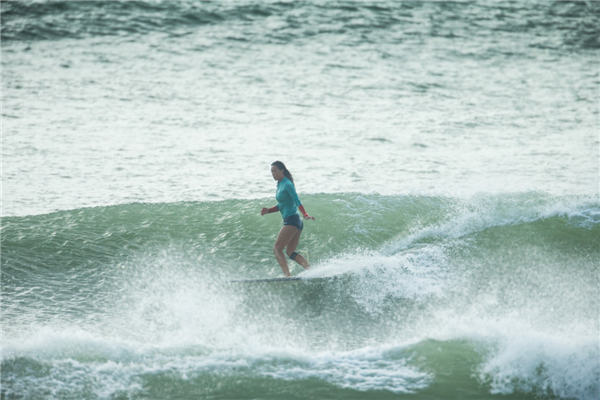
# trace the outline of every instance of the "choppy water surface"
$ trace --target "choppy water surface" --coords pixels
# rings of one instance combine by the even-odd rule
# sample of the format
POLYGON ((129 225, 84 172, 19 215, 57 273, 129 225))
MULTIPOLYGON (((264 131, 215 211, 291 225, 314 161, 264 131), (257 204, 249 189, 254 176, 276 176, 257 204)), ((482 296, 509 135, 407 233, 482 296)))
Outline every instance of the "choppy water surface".
POLYGON ((102 204, 270 197, 269 162, 282 158, 296 174, 304 192, 359 192, 467 195, 479 192, 540 191, 562 194, 596 193, 598 182, 598 36, 599 7, 597 3, 543 2, 302 2, 60 2, 3 2, 2 7, 2 67, 4 144, 4 215, 19 215, 102 204))
POLYGON ((1 3, 3 174, 1 256, 2 322, 2 399, 162 399, 167 398, 338 399, 595 399, 600 395, 599 302, 600 229, 598 109, 599 2, 321 2, 190 1, 112 2, 21 1, 1 3), (317 220, 307 222, 299 250, 314 266, 309 272, 292 271, 318 280, 240 285, 230 280, 280 276, 271 249, 281 222, 278 215, 259 216, 260 208, 274 205, 274 185, 268 165, 280 158, 293 172, 302 203, 317 220))

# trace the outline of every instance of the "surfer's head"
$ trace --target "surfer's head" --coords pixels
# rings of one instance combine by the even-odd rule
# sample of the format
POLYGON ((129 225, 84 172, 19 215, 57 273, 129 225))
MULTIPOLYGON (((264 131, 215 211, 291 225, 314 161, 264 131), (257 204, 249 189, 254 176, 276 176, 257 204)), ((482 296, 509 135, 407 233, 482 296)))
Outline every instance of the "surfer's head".
POLYGON ((274 179, 278 181, 280 181, 285 177, 286 177, 291 181, 293 182, 293 178, 291 174, 282 161, 276 161, 271 164, 271 171, 274 179))

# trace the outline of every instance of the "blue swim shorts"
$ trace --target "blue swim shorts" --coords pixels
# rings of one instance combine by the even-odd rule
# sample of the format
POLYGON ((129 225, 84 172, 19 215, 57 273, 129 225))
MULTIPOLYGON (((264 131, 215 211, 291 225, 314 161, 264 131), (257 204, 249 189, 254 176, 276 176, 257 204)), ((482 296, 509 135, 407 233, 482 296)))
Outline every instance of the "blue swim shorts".
POLYGON ((284 218, 283 225, 289 225, 297 227, 300 231, 303 229, 303 222, 298 214, 295 214, 288 217, 284 218))

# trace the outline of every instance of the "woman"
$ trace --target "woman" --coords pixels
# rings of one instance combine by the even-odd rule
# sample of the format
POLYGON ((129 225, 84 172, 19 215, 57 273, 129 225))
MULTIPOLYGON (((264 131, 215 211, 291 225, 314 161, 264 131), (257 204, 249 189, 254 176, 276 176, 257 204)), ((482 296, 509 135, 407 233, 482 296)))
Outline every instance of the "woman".
POLYGON ((315 218, 308 215, 301 203, 297 195, 293 181, 292 175, 281 161, 276 161, 271 164, 271 172, 274 180, 278 181, 276 195, 278 204, 271 208, 262 208, 261 215, 280 211, 283 218, 283 226, 280 231, 274 246, 274 251, 276 258, 287 278, 290 274, 285 256, 283 252, 284 247, 289 258, 295 261, 307 270, 309 267, 307 260, 302 256, 295 252, 303 227, 303 222, 298 214, 297 209, 301 211, 304 218, 314 220, 315 218))

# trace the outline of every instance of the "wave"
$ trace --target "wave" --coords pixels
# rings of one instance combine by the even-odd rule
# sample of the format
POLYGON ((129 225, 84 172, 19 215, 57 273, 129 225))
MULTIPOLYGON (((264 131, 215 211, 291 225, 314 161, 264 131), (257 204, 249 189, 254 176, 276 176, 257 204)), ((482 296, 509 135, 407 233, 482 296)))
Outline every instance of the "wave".
MULTIPOLYGON (((598 254, 597 243, 600 227, 600 212, 597 200, 587 197, 556 198, 538 194, 526 194, 480 197, 464 200, 438 197, 341 194, 308 195, 305 202, 318 219, 315 223, 309 222, 301 243, 314 264, 329 263, 331 269, 338 259, 360 255, 388 257, 406 256, 413 251, 449 246, 490 253, 500 249, 534 246, 549 253, 594 256, 598 254)), ((196 202, 122 205, 79 209, 25 217, 6 217, 2 219, 2 266, 4 271, 21 270, 43 270, 56 271, 116 264, 141 254, 153 254, 173 248, 225 269, 230 273, 245 275, 254 274, 269 275, 264 265, 271 257, 271 248, 281 222, 275 215, 260 216, 258 210, 271 200, 228 200, 216 202, 196 202)))
POLYGON ((189 29, 209 25, 223 24, 233 20, 247 22, 279 14, 285 10, 293 7, 293 3, 279 2, 271 3, 233 2, 218 2, 170 1, 88 1, 84 2, 62 1, 3 2, 2 9, 3 25, 2 40, 51 40, 67 38, 79 38, 100 36, 141 35, 156 32, 178 35, 183 31, 189 33, 189 29))
POLYGON ((416 196, 388 196, 343 193, 304 195, 305 206, 318 220, 307 221, 299 251, 308 256, 313 268, 299 274, 324 280, 239 285, 231 279, 281 275, 271 249, 282 220, 277 215, 259 216, 259 210, 272 201, 264 199, 152 204, 129 204, 62 211, 43 215, 2 218, 3 390, 42 398, 56 388, 56 382, 73 397, 105 398, 143 393, 150 398, 221 394, 235 398, 241 389, 254 388, 262 397, 274 392, 293 395, 291 387, 319 398, 319 393, 409 396, 416 398, 444 397, 460 381, 466 398, 482 398, 496 394, 518 398, 552 397, 590 399, 597 396, 599 375, 597 333, 600 204, 595 197, 556 197, 538 193, 486 196, 464 199, 416 196))
POLYGON ((456 40, 481 36, 520 32, 530 34, 530 46, 545 48, 573 47, 584 49, 599 49, 597 25, 595 21, 600 13, 600 6, 593 2, 544 3, 519 2, 492 6, 486 3, 414 3, 374 2, 358 3, 350 1, 321 2, 317 1, 301 2, 273 1, 265 2, 245 1, 241 2, 147 1, 77 1, 40 1, 3 2, 1 6, 3 24, 1 37, 3 42, 18 41, 55 40, 67 38, 78 39, 89 37, 141 35, 157 32, 175 36, 187 35, 204 26, 217 26, 226 28, 225 40, 253 40, 281 43, 322 35, 347 35, 351 44, 358 40, 380 43, 383 38, 379 35, 371 36, 375 32, 405 31, 410 35, 440 37, 456 40), (423 29, 423 20, 429 21, 427 29, 423 29))
MULTIPOLYGON (((334 194, 308 195, 305 202, 319 219, 316 223, 309 222, 302 242, 316 262, 337 258, 347 253, 372 250, 384 255, 392 255, 430 243, 457 240, 477 242, 478 248, 492 249, 516 242, 529 245, 558 246, 561 250, 594 254, 599 231, 600 211, 596 200, 589 197, 553 197, 536 193, 480 197, 464 200, 440 197, 408 196, 384 196, 340 193, 334 194)), ((41 215, 2 218, 3 268, 71 269, 81 265, 96 265, 125 258, 134 253, 175 246, 185 248, 187 253, 210 253, 232 261, 244 260, 244 268, 258 268, 264 263, 266 253, 270 258, 270 249, 281 221, 273 215, 261 217, 258 210, 270 200, 232 200, 213 202, 196 202, 145 204, 140 203, 70 210, 41 215)))
POLYGON ((594 325, 592 312, 600 307, 596 294, 600 235, 600 208, 596 200, 587 198, 557 198, 536 194, 483 197, 466 201, 437 197, 324 194, 305 196, 305 205, 319 219, 307 223, 298 251, 309 259, 313 268, 307 272, 294 265, 291 272, 304 276, 325 278, 318 284, 232 286, 231 279, 277 277, 282 274, 271 252, 281 222, 279 216, 260 216, 258 212, 266 200, 239 200, 161 204, 134 204, 63 211, 45 215, 3 218, 2 225, 2 289, 5 296, 4 315, 15 327, 27 325, 33 320, 52 321, 58 314, 63 321, 78 321, 84 316, 97 315, 101 320, 116 309, 130 308, 132 321, 136 315, 149 315, 139 321, 140 329, 154 341, 161 340, 165 325, 179 326, 186 309, 175 312, 171 302, 189 302, 192 309, 212 307, 198 317, 218 327, 225 322, 212 314, 230 315, 229 305, 246 320, 256 314, 285 315, 299 313, 297 331, 317 330, 320 324, 330 325, 335 333, 355 342, 384 336, 399 325, 419 320, 426 309, 439 310, 449 305, 449 312, 481 306, 487 314, 502 316, 516 309, 529 308, 539 326, 594 325), (273 309, 273 298, 293 296, 273 309), (260 296, 267 288, 273 297, 260 296), (175 288, 181 297, 169 295, 175 288), (240 300, 232 304, 223 298, 240 300), (359 332, 354 328, 358 325, 365 327, 359 332))
POLYGON ((402 343, 368 346, 353 350, 312 352, 285 347, 212 352, 188 346, 172 349, 151 347, 144 350, 127 344, 117 344, 91 334, 72 333, 46 336, 34 346, 27 342, 19 347, 28 349, 18 355, 3 357, 3 395, 42 398, 61 397, 110 398, 120 395, 142 395, 147 398, 183 398, 221 394, 261 393, 265 398, 274 395, 294 398, 297 389, 306 397, 356 394, 362 398, 388 398, 393 395, 416 399, 444 398, 477 399, 500 395, 504 398, 564 398, 595 399, 599 392, 597 377, 600 372, 597 360, 600 354, 592 337, 583 343, 561 342, 552 338, 524 337, 500 338, 498 346, 475 339, 428 339, 402 343), (455 396, 456 383, 460 383, 460 394, 455 396))

